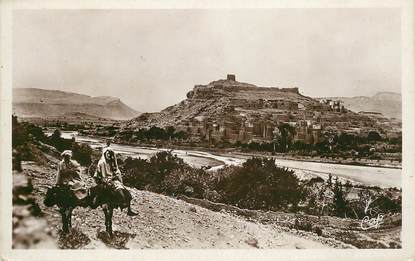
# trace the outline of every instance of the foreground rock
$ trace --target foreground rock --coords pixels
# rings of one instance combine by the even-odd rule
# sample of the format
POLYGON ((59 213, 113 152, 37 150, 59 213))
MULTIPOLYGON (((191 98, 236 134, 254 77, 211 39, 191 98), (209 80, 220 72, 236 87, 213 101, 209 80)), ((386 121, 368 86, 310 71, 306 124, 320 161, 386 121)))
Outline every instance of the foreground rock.
POLYGON ((25 248, 57 248, 56 241, 53 237, 51 229, 44 218, 42 217, 42 213, 33 194, 33 187, 31 183, 31 179, 22 173, 14 172, 13 175, 13 197, 12 220, 12 247, 16 249, 25 248))

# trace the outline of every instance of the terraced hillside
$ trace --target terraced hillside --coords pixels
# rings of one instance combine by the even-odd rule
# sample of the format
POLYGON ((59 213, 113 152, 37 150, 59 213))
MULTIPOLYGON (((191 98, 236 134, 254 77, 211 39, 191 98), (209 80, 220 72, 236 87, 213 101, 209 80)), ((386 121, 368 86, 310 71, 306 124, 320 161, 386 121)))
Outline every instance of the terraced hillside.
POLYGON ((214 81, 206 85, 197 85, 187 93, 186 99, 157 113, 145 113, 120 125, 123 131, 137 131, 142 128, 149 128, 153 126, 164 128, 171 126, 178 130, 186 132, 191 136, 205 140, 226 140, 232 142, 249 142, 253 140, 268 141, 273 139, 273 130, 282 124, 289 124, 295 128, 298 136, 293 139, 309 143, 317 143, 323 132, 345 132, 367 133, 371 130, 385 131, 386 125, 381 125, 373 118, 348 110, 344 106, 330 104, 302 95, 298 88, 259 87, 252 84, 239 82, 231 78, 214 81))

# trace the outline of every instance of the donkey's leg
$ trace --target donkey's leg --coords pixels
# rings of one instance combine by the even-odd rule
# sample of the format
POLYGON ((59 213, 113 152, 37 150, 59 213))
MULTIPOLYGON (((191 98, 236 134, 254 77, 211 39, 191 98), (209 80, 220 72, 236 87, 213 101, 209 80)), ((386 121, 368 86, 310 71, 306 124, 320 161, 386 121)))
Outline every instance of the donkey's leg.
POLYGON ((107 223, 108 218, 107 220, 108 212, 108 206, 105 204, 104 204, 101 206, 104 213, 105 219, 105 226, 107 229, 107 224, 108 222, 107 223))
POLYGON ((110 206, 108 210, 108 230, 107 230, 111 237, 113 236, 112 224, 113 212, 113 207, 110 206))
POLYGON ((69 223, 68 219, 67 210, 66 208, 61 208, 60 211, 62 219, 62 228, 63 234, 65 234, 69 233, 69 228, 68 221, 69 223))
POLYGON ((106 231, 112 238, 112 221, 113 211, 112 207, 111 207, 106 204, 105 203, 102 207, 104 212, 105 218, 105 223, 106 231))
POLYGON ((72 227, 72 213, 74 208, 73 207, 69 207, 68 210, 67 214, 68 216, 68 226, 70 230, 72 227))

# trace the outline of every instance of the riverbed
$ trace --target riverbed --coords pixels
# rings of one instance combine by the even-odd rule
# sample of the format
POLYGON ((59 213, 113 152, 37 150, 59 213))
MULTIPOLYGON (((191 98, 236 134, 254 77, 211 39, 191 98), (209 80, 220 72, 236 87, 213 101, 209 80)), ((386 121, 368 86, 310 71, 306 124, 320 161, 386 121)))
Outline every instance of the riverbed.
MULTIPOLYGON (((330 173, 333 177, 337 177, 342 181, 348 180, 353 183, 357 183, 367 185, 383 187, 394 187, 401 188, 401 176, 402 170, 397 168, 388 168, 337 164, 284 159, 276 158, 276 164, 293 170, 298 177, 303 179, 313 177, 320 177, 326 180, 330 173)), ((170 150, 190 165, 197 168, 204 166, 209 166, 209 171, 213 171, 228 165, 238 166, 243 164, 249 156, 237 155, 230 153, 224 153, 220 154, 211 152, 192 150, 170 150)), ((146 159, 160 151, 165 151, 170 149, 159 148, 155 148, 116 144, 111 144, 111 148, 113 148, 115 152, 133 157, 138 157, 146 159)), ((82 136, 75 132, 62 131, 62 138, 70 138, 75 137, 76 142, 86 143, 95 148, 101 147, 105 146, 105 141, 101 139, 82 136)))

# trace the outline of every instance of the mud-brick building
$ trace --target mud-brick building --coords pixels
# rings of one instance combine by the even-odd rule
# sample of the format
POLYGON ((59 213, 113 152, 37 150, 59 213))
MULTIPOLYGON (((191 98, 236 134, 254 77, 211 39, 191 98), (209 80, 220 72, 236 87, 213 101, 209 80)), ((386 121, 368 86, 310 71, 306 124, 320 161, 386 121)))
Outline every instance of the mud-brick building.
POLYGON ((312 126, 312 130, 311 130, 313 138, 313 144, 317 144, 317 143, 321 142, 322 136, 322 125, 320 124, 313 124, 312 126))
POLYGON ((257 120, 259 121, 252 122, 252 137, 256 139, 256 140, 260 140, 269 141, 273 139, 273 131, 276 126, 277 128, 277 123, 276 121, 268 120, 257 120))
POLYGON ((307 144, 316 144, 321 141, 322 127, 320 124, 314 124, 309 121, 302 120, 297 122, 295 132, 294 138, 294 142, 298 141, 303 142, 307 144))
MULTIPOLYGON (((204 119, 200 121, 190 122, 189 127, 193 135, 196 135, 210 142, 215 142, 226 141, 232 143, 240 142, 247 143, 251 141, 264 142, 271 142, 274 138, 274 129, 279 126, 280 122, 269 119, 249 119, 231 116, 218 121, 216 120, 204 119)), ((294 142, 299 141, 309 144, 315 144, 321 141, 322 129, 322 125, 321 125, 309 120, 301 120, 290 125, 295 126, 294 142)))

